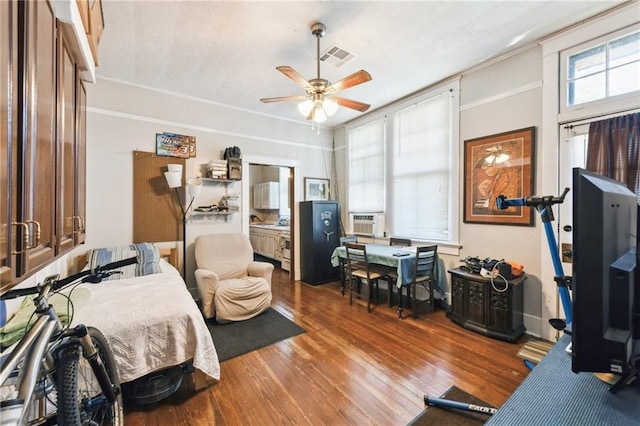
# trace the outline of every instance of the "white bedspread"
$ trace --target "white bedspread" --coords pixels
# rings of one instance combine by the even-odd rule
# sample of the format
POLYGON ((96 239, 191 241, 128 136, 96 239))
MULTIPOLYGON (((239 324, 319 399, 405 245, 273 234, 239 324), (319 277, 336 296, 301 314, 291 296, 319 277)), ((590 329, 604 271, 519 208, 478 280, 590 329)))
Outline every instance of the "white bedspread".
POLYGON ((131 381, 154 371, 181 364, 193 358, 194 367, 216 381, 220 379, 220 368, 218 358, 211 335, 197 306, 186 287, 178 271, 162 259, 162 273, 132 278, 109 281, 105 281, 99 284, 82 284, 81 287, 87 288, 91 293, 88 301, 75 309, 73 324, 83 323, 98 329, 105 335, 112 349, 120 378, 122 383, 131 381))

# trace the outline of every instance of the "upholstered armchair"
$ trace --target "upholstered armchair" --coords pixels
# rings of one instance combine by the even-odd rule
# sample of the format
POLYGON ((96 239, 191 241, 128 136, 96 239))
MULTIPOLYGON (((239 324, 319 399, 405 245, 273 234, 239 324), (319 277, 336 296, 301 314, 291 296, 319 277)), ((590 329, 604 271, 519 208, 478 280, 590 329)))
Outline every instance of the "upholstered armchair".
POLYGON ((248 237, 240 232, 229 234, 213 234, 198 236, 195 241, 195 258, 197 266, 195 273, 202 311, 206 319, 215 317, 218 323, 246 320, 263 312, 269 308, 272 299, 271 286, 271 279, 274 266, 266 262, 257 262, 253 260, 253 250, 248 237))

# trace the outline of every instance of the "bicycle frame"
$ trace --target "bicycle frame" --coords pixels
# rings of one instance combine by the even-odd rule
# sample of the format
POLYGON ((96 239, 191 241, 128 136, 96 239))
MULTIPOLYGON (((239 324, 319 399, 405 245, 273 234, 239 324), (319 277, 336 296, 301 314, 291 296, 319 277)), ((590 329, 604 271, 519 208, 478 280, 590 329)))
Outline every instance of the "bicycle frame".
MULTIPOLYGON (((0 411, 0 425, 24 424, 27 420, 38 382, 42 378, 47 376, 52 383, 56 383, 54 374, 58 365, 56 353, 60 348, 73 344, 80 344, 83 350, 83 356, 89 363, 104 396, 99 396, 97 401, 90 401, 88 405, 98 405, 104 398, 112 404, 116 399, 119 389, 114 388, 103 364, 99 361, 97 351, 85 325, 81 325, 65 330, 58 316, 48 301, 51 292, 67 285, 85 276, 87 282, 99 282, 105 271, 135 263, 136 258, 115 262, 92 271, 84 271, 59 281, 57 274, 46 278, 43 283, 35 288, 14 290, 7 293, 17 296, 38 293, 34 300, 38 318, 34 324, 8 354, 2 356, 2 362, 0 370, 0 386, 4 385, 21 362, 15 386, 17 392, 4 401, 0 411)), ((46 403, 44 407, 40 406, 35 421, 46 420, 46 403)))

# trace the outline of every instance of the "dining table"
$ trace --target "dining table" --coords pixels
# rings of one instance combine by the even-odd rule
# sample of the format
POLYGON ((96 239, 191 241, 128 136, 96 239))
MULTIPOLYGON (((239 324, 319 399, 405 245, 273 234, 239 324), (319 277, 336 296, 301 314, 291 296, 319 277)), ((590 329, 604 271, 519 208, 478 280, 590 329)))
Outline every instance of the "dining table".
MULTIPOLYGON (((365 244, 368 262, 372 264, 381 265, 387 267, 395 268, 398 277, 397 286, 400 287, 404 284, 408 284, 412 282, 416 256, 416 246, 403 247, 380 244, 370 243, 365 244)), ((434 288, 439 298, 444 298, 446 286, 446 272, 443 260, 435 253, 436 259, 433 278, 434 288)), ((337 267, 347 260, 346 246, 339 246, 334 249, 331 258, 331 262, 332 266, 337 267)))

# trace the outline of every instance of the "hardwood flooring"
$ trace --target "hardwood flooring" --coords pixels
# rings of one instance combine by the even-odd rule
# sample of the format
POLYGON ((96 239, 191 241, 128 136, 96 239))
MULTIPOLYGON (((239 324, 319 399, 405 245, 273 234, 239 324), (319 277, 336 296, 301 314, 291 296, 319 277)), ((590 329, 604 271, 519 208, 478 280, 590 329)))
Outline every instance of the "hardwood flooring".
POLYGON ((274 271, 272 307, 304 328, 305 333, 221 363, 221 380, 216 384, 195 394, 191 385, 186 381, 178 392, 157 404, 139 407, 125 407, 125 425, 405 425, 424 409, 423 398, 425 394, 438 396, 454 385, 499 408, 527 375, 528 370, 516 355, 527 338, 523 337, 515 344, 488 338, 464 329, 450 321, 441 309, 415 319, 411 316, 399 321, 395 307, 389 309, 383 296, 371 313, 367 313, 365 301, 359 301, 350 306, 348 295, 341 296, 339 282, 316 286, 290 281, 283 271, 274 271))

